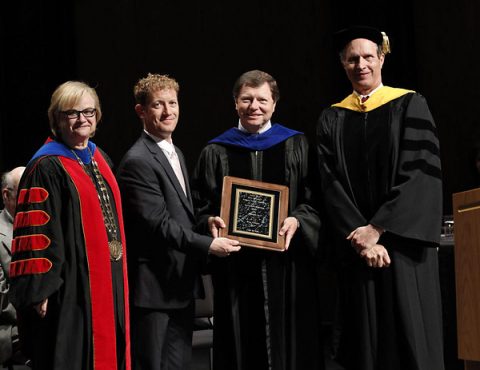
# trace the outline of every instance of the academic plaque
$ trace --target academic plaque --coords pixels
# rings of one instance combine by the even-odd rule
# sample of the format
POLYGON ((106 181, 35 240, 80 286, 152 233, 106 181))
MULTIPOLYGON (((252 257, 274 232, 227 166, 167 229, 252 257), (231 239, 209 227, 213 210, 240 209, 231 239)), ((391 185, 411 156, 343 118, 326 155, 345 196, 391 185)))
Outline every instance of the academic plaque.
POLYGON ((285 251, 285 237, 277 234, 288 213, 289 190, 287 186, 280 185, 234 177, 224 176, 220 217, 226 222, 226 228, 220 230, 220 236, 227 237, 239 241, 242 246, 246 246, 279 251, 285 251))

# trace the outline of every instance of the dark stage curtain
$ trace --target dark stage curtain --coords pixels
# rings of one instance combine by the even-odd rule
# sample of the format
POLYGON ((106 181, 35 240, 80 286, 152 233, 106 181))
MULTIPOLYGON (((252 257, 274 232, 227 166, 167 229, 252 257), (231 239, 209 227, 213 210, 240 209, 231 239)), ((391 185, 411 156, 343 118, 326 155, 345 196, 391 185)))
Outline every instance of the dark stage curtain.
POLYGON ((350 87, 331 45, 331 33, 350 24, 371 24, 385 30, 391 38, 393 53, 388 56, 384 68, 384 84, 417 90, 426 97, 438 126, 443 160, 446 214, 451 208, 451 193, 478 185, 471 161, 471 149, 475 143, 479 125, 476 110, 476 93, 480 80, 476 62, 480 31, 475 18, 480 12, 480 3, 473 1, 426 0, 395 2, 373 0, 365 4, 352 1, 321 0, 228 2, 217 0, 203 2, 110 0, 100 1, 19 1, 11 3, 12 10, 0 12, 1 41, 0 74, 2 94, 0 109, 0 171, 26 163, 48 134, 47 110, 50 94, 57 85, 68 79, 79 79, 96 86, 103 106, 104 116, 94 139, 117 163, 139 134, 141 126, 134 112, 132 88, 137 79, 149 72, 170 74, 180 82, 181 119, 173 140, 183 149, 191 171, 201 149, 209 139, 237 123, 230 89, 236 78, 246 70, 257 68, 271 73, 278 81, 282 95, 273 120, 306 133, 311 137, 320 111, 350 93, 350 87))

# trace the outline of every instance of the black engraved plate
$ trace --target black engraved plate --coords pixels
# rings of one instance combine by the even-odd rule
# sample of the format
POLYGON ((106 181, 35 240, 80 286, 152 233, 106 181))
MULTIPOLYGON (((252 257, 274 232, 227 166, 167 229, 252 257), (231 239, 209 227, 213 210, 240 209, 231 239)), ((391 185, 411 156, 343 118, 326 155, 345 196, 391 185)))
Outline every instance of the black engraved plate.
POLYGON ((275 199, 277 198, 273 192, 261 192, 245 188, 239 189, 238 186, 235 190, 235 203, 233 213, 232 234, 247 235, 250 237, 258 237, 270 240, 276 239, 274 233, 274 223, 275 199))
POLYGON ((243 233, 250 235, 257 235, 271 238, 272 234, 272 222, 273 196, 253 191, 237 189, 237 203, 235 209, 236 211, 234 215, 234 232, 243 233))
POLYGON ((279 227, 286 217, 288 202, 288 188, 284 186, 256 181, 231 177, 226 176, 224 180, 224 187, 222 195, 222 201, 221 216, 227 225, 226 229, 221 230, 221 235, 239 240, 242 245, 275 250, 284 250, 284 238, 278 235, 279 227))

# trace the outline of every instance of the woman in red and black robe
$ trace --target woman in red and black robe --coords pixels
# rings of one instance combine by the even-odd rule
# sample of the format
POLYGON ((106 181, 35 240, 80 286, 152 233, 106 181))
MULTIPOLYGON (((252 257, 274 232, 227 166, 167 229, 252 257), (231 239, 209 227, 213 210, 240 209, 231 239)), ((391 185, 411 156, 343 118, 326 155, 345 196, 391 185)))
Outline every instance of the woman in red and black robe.
POLYGON ((21 334, 31 357, 33 368, 50 370, 83 369, 130 370, 128 308, 128 291, 124 234, 119 189, 104 154, 90 140, 102 115, 95 90, 80 82, 71 81, 59 86, 52 96, 49 112, 50 124, 54 137, 38 150, 27 166, 19 187, 12 248, 13 255, 10 273, 12 281, 12 300, 19 312, 22 327, 21 334))

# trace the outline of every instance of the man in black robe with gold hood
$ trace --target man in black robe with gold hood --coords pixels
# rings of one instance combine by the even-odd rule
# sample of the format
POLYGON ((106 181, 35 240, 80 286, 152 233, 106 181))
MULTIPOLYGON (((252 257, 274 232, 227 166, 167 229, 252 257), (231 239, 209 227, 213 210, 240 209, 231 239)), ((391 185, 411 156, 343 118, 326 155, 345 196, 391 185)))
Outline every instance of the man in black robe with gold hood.
POLYGON ((278 85, 273 77, 262 71, 254 70, 242 74, 235 83, 233 93, 240 123, 209 142, 200 155, 193 178, 193 197, 203 225, 210 224, 210 230, 214 236, 218 231, 217 227, 225 227, 224 221, 214 215, 219 215, 223 179, 226 175, 289 186, 289 215, 280 227, 279 234, 285 236, 287 250, 282 252, 243 247, 239 252, 222 259, 212 257, 211 267, 214 286, 214 352, 213 365, 215 370, 310 370, 323 369, 323 351, 320 345, 319 316, 315 271, 315 260, 320 224, 318 215, 310 203, 310 192, 307 182, 308 143, 303 134, 270 121, 279 97, 278 85))
POLYGON ((441 304, 437 257, 442 209, 442 189, 438 139, 435 125, 424 97, 413 91, 383 86, 381 72, 386 54, 390 52, 388 37, 380 31, 367 27, 351 27, 335 34, 342 64, 354 90, 347 98, 322 112, 317 128, 317 141, 318 167, 321 183, 320 191, 331 227, 337 239, 335 251, 338 258, 341 305, 341 331, 338 359, 347 370, 398 370, 410 369, 423 370, 444 370, 443 357, 441 304))

